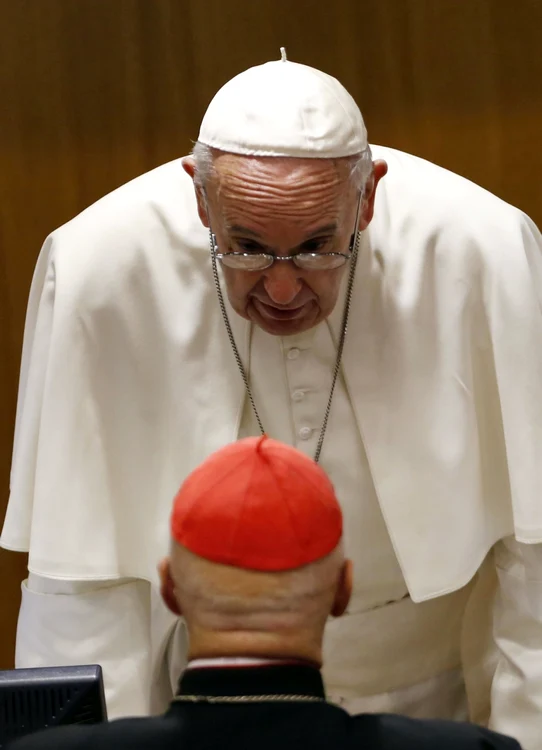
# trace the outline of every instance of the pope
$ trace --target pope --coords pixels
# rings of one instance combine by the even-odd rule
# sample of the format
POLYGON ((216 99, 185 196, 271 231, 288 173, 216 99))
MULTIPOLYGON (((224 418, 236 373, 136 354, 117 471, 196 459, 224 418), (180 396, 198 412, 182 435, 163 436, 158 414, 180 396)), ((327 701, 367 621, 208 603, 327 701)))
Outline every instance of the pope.
POLYGON ((225 84, 208 106, 193 154, 160 167, 111 193, 47 238, 37 264, 29 301, 22 363, 9 505, 2 536, 4 547, 29 552, 29 578, 24 582, 16 651, 16 666, 97 663, 103 665, 110 716, 161 712, 171 698, 188 653, 186 631, 161 602, 155 562, 167 542, 169 503, 181 481, 210 454, 231 441, 265 433, 317 459, 335 485, 344 515, 344 544, 354 567, 355 588, 345 616, 328 624, 324 644, 324 677, 329 698, 353 712, 368 711, 474 720, 517 738, 526 750, 541 750, 542 672, 542 237, 529 217, 469 181, 411 155, 369 144, 361 112, 341 83, 320 71, 283 59, 251 68, 225 84))

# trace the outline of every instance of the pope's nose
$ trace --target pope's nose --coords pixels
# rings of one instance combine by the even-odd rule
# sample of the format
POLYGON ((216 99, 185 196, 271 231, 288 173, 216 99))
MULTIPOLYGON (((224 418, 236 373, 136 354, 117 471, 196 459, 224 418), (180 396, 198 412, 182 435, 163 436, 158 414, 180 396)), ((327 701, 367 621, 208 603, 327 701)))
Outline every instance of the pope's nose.
POLYGON ((264 278, 264 287, 267 294, 271 301, 276 304, 282 306, 286 306, 292 303, 302 288, 302 281, 299 276, 299 269, 290 261, 275 261, 274 265, 265 271, 264 278))

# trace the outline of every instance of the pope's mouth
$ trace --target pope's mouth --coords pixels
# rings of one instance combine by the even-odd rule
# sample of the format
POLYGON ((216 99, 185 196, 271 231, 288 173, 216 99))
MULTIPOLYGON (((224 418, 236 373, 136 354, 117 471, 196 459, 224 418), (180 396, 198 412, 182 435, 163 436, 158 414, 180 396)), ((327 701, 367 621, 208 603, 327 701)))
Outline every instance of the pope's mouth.
POLYGON ((264 303, 257 299, 253 299, 253 304, 259 314, 264 318, 279 321, 295 320, 302 316, 306 311, 308 303, 305 303, 299 307, 288 309, 281 309, 264 303))

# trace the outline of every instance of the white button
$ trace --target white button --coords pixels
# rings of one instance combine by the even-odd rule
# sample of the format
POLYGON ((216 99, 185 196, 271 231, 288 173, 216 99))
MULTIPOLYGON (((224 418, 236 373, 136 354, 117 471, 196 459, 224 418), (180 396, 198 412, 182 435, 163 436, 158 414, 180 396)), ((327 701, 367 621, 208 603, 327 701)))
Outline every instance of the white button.
POLYGON ((305 396, 305 393, 301 390, 297 390, 292 393, 292 400, 296 402, 299 402, 303 400, 305 396))
POLYGON ((310 427, 307 426, 303 427, 299 430, 299 437, 303 440, 308 440, 311 436, 313 431, 310 427))
POLYGON ((300 350, 297 348, 293 348, 289 350, 287 354, 287 358, 290 360, 294 360, 298 358, 300 354, 300 350))

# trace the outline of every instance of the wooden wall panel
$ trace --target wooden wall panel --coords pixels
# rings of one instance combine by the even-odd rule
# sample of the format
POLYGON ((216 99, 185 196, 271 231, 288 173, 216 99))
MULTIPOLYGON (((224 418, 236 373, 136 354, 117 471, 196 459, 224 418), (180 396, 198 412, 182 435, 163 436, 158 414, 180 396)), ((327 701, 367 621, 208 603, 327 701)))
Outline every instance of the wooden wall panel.
MULTIPOLYGON (((542 223, 542 57, 539 40, 542 29, 542 2, 533 0, 290 0, 0 0, 0 419, 0 519, 6 503, 19 361, 27 294, 38 250, 47 233, 102 195, 140 173, 188 151, 209 100, 220 85, 245 67, 279 57, 279 46, 286 46, 292 60, 320 67, 341 79, 363 108, 372 141, 414 152, 471 178, 531 214, 538 223, 542 223)), ((19 585, 25 566, 22 556, 0 552, 2 606, 0 610, 0 668, 11 665, 19 585)))

